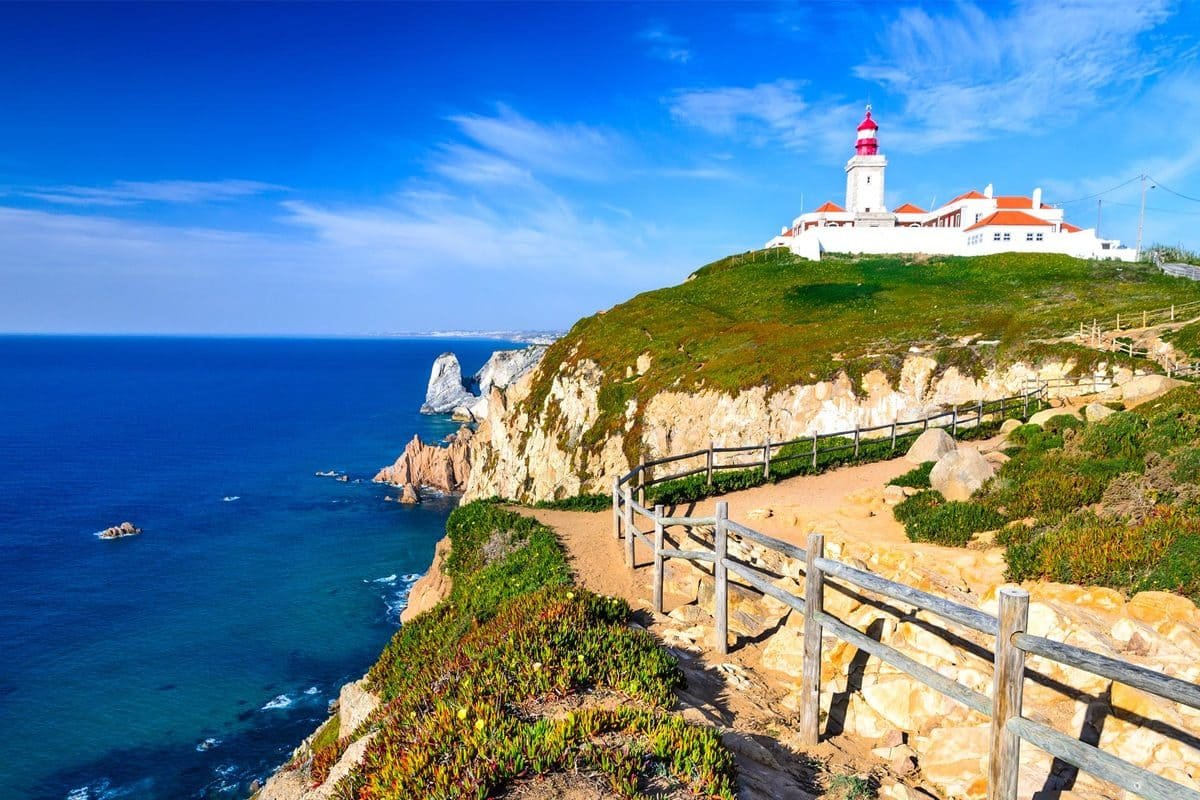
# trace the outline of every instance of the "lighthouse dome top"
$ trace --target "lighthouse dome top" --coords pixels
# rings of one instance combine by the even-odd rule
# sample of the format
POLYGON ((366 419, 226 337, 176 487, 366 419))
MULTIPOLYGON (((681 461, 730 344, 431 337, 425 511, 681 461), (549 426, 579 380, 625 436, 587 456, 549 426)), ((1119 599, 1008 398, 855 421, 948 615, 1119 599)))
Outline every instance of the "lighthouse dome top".
POLYGON ((869 130, 877 130, 878 126, 872 118, 871 106, 867 105, 865 116, 864 118, 857 128, 858 131, 869 130))

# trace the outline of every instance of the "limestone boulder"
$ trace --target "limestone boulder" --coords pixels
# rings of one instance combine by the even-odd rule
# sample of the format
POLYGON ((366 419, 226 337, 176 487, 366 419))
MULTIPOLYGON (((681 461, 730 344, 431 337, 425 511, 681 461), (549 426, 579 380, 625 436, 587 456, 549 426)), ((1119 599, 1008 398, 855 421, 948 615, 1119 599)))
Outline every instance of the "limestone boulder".
POLYGON ((1015 419, 1007 419, 1000 425, 999 433, 1006 436, 1018 428, 1021 427, 1023 423, 1019 420, 1015 419))
POLYGON ((1152 374, 1133 377, 1121 387, 1121 398, 1126 401, 1143 401, 1164 393, 1179 386, 1186 385, 1183 381, 1167 377, 1163 375, 1152 374))
POLYGON ((943 456, 956 450, 958 445, 953 438, 945 431, 939 428, 931 428, 920 435, 911 446, 905 456, 906 460, 917 465, 930 461, 937 461, 943 456))
POLYGON ((1083 412, 1084 418, 1089 422, 1096 422, 1102 420, 1117 412, 1109 407, 1097 402, 1093 402, 1085 406, 1083 412))
POLYGON ((1033 425, 1044 426, 1046 422, 1056 417, 1065 416, 1080 418, 1080 414, 1077 409, 1068 407, 1047 409, 1037 412, 1030 417, 1028 423, 1033 425))
POLYGON ((990 461, 971 448, 964 448, 944 455, 937 461, 930 474, 930 483, 932 488, 942 493, 947 500, 958 501, 966 500, 985 483, 995 475, 995 467, 990 461))

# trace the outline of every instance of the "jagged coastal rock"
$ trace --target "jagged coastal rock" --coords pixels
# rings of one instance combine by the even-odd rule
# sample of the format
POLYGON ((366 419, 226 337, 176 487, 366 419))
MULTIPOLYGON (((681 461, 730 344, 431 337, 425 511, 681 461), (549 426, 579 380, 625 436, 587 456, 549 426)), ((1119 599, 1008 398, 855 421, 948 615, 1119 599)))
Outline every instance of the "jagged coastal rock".
POLYGON ((383 483, 402 488, 401 503, 419 502, 419 488, 428 487, 447 493, 459 493, 465 489, 471 463, 470 446, 474 432, 465 427, 449 437, 447 446, 425 444, 416 436, 409 442, 404 451, 394 464, 379 471, 372 480, 377 483, 383 483))
POLYGON ((539 363, 546 350, 545 346, 533 345, 522 349, 496 351, 475 376, 480 396, 486 398, 494 386, 503 389, 528 372, 539 363))
POLYGON ((138 535, 142 533, 142 529, 132 524, 131 522, 126 521, 114 526, 110 527, 96 534, 99 539, 115 539, 138 535))
POLYGON ((475 396, 469 391, 464 383, 460 364, 455 353, 446 352, 438 356, 434 363, 427 389, 425 402, 419 411, 424 414, 439 414, 452 412, 456 407, 473 403, 475 396))

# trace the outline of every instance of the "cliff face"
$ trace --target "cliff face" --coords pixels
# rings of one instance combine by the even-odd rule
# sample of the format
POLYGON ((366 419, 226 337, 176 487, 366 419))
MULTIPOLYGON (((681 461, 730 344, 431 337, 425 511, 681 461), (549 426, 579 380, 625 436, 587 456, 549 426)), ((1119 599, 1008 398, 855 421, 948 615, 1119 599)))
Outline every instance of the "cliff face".
MULTIPOLYGON (((948 406, 1020 394, 1032 379, 1063 377, 1075 365, 1056 360, 1034 368, 1022 363, 988 371, 978 378, 964 376, 955 366, 942 370, 933 358, 912 354, 904 360, 896 385, 880 370, 868 372, 856 386, 844 373, 834 380, 795 385, 771 392, 760 386, 732 394, 710 390, 659 392, 641 409, 634 398, 626 401, 622 431, 598 435, 593 428, 601 414, 606 375, 599 365, 589 360, 560 365, 543 364, 539 369, 558 369, 544 398, 530 396, 537 370, 502 392, 493 393, 491 417, 480 425, 472 445, 472 471, 465 493, 467 500, 498 496, 529 502, 611 490, 612 478, 633 468, 640 452, 648 459, 705 448, 713 440, 718 446, 793 439, 809 435, 889 423, 895 419, 915 419, 948 406)), ((639 358, 636 374, 649 377, 654 364, 639 358)), ((1120 369, 1114 379, 1124 381, 1130 373, 1120 369)))
POLYGON ((402 454, 393 465, 384 468, 373 478, 374 482, 401 487, 410 486, 415 488, 430 487, 445 492, 454 493, 464 491, 471 462, 470 444, 474 434, 467 428, 463 428, 452 436, 447 447, 423 444, 417 435, 409 442, 402 454))

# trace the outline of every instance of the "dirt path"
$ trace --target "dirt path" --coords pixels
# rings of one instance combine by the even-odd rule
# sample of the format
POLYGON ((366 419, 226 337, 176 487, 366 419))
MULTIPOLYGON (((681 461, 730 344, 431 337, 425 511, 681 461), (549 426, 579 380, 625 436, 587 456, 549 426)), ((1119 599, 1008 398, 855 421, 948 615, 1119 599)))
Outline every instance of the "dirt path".
MULTIPOLYGON (((871 752, 872 745, 843 734, 813 747, 799 746, 793 726, 796 716, 787 700, 792 688, 759 667, 766 636, 756 640, 742 639, 730 655, 721 656, 708 648, 669 648, 679 658, 688 686, 680 695, 682 713, 696 721, 717 727, 738 761, 739 797, 754 800, 796 800, 839 795, 826 790, 833 775, 859 775, 877 785, 901 784, 909 794, 885 794, 880 797, 902 796, 916 800, 938 796, 910 777, 897 773, 887 762, 871 752)), ((889 512, 868 514, 856 497, 875 495, 892 479, 914 467, 902 458, 889 461, 849 467, 814 476, 804 476, 718 498, 729 503, 731 517, 777 538, 802 544, 808 531, 815 527, 827 532, 831 537, 903 548, 911 546, 889 512)), ((636 570, 625 566, 623 542, 613 537, 611 512, 595 513, 519 509, 558 531, 577 581, 594 592, 625 598, 637 612, 638 621, 662 639, 679 620, 652 612, 650 593, 651 571, 645 547, 639 543, 636 570)), ((686 514, 709 514, 716 498, 674 510, 686 514)), ((668 595, 664 604, 668 612, 692 600, 668 595)), ((963 550, 946 550, 961 558, 963 550)))

